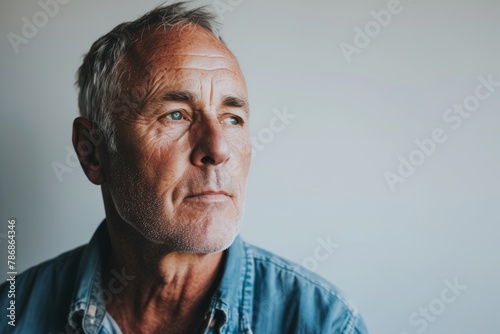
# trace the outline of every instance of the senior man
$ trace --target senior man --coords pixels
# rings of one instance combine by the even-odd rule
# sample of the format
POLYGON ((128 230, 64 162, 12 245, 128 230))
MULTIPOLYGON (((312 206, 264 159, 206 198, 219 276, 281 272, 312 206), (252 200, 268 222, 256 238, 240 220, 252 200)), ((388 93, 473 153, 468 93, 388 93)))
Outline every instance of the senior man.
MULTIPOLYGON (((93 44, 78 72, 80 118, 75 119, 73 127, 73 144, 85 174, 92 183, 101 186, 106 216, 88 244, 28 270, 17 278, 15 303, 16 311, 15 327, 2 322, 3 332, 32 333, 367 333, 360 315, 332 285, 306 269, 244 242, 238 235, 244 205, 245 187, 251 156, 247 91, 244 79, 236 59, 219 37, 214 27, 214 16, 204 8, 190 8, 185 2, 157 8, 135 21, 121 24, 93 44)), ((4 311, 8 306, 8 284, 1 286, 1 306, 4 311)))

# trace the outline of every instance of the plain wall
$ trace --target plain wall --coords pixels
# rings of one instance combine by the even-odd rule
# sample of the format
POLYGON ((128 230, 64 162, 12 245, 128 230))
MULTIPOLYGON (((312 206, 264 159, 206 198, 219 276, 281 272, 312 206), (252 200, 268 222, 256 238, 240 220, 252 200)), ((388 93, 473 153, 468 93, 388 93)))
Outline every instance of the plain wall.
MULTIPOLYGON (((372 333, 388 334, 417 333, 462 334, 499 332, 498 306, 500 274, 499 148, 500 86, 481 100, 473 98, 481 76, 500 83, 500 2, 491 0, 401 0, 388 24, 375 24, 373 13, 388 8, 388 1, 219 0, 230 9, 223 14, 223 37, 240 62, 249 86, 253 136, 257 138, 256 153, 248 182, 247 203, 242 235, 248 241, 309 267, 341 288, 362 313, 372 333), (407 166, 391 191, 385 172, 397 174, 401 159, 411 159, 417 164, 412 173, 407 166), (296 115, 284 127, 270 129, 276 111, 296 115), (451 301, 443 302, 442 291, 448 287, 444 280, 464 286, 451 301), (471 115, 458 118, 446 110, 467 102, 471 115), (355 40, 356 28, 369 29, 370 41, 355 40), (328 239, 335 244, 330 253, 314 251, 328 239), (357 48, 348 61, 342 50, 343 42, 357 48), (433 150, 428 141, 434 130, 441 133, 433 150), (415 140, 428 142, 427 154, 420 152, 415 140), (419 313, 430 307, 428 321, 419 313), (456 117, 446 122, 443 116, 456 117)), ((74 74, 93 41, 121 22, 134 19, 160 2, 154 1, 110 0, 73 0, 59 7, 59 11, 15 52, 8 38, 9 32, 22 36, 23 17, 32 22, 42 9, 38 1, 1 0, 0 9, 0 113, 1 182, 0 271, 5 273, 7 219, 17 219, 17 266, 19 271, 87 242, 104 216, 100 189, 90 183, 72 159, 71 125, 78 112, 74 74), (69 170, 58 178, 53 167, 63 165, 69 170)), ((482 96, 489 91, 480 89, 482 96)))

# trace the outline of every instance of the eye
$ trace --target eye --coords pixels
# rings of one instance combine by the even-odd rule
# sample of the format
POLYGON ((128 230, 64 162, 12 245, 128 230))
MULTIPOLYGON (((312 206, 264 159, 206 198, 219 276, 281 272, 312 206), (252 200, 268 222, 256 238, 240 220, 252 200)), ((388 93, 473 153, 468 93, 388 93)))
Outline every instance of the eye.
POLYGON ((228 117, 227 117, 222 120, 222 123, 230 125, 236 125, 240 124, 240 120, 236 117, 232 116, 228 117))
POLYGON ((165 117, 171 120, 182 120, 183 118, 183 114, 179 111, 175 111, 166 115, 165 117))

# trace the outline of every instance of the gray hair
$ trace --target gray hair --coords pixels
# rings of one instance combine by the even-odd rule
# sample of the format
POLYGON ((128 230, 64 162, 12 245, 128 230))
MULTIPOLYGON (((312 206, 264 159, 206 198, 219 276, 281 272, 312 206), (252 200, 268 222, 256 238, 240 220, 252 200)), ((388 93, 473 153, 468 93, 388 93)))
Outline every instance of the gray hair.
MULTIPOLYGON (((205 29, 222 41, 217 28, 218 24, 216 15, 210 12, 206 7, 188 8, 187 3, 183 1, 165 6, 161 5, 134 21, 122 23, 93 43, 77 73, 77 80, 76 85, 79 90, 78 103, 81 116, 90 120, 104 136, 108 147, 112 151, 116 151, 116 141, 115 137, 116 119, 113 114, 119 105, 121 89, 120 80, 123 70, 118 66, 122 61, 127 51, 135 41, 139 40, 145 31, 161 29, 168 30, 175 27, 182 27, 194 24, 205 29)), ((131 109, 130 100, 125 97, 125 108, 131 109)))

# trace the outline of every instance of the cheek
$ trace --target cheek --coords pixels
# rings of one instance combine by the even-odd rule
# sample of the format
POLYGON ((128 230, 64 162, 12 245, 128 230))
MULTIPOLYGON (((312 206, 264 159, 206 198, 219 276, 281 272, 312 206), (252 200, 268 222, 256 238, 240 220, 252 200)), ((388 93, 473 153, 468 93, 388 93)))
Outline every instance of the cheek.
POLYGON ((158 192, 163 193, 174 186, 181 177, 186 167, 186 162, 188 162, 189 153, 189 148, 185 140, 180 140, 172 141, 169 137, 159 134, 154 130, 143 136, 133 144, 133 148, 130 152, 130 156, 134 157, 132 163, 138 167, 138 176, 158 192))
POLYGON ((233 181, 239 183, 240 187, 244 190, 244 188, 248 174, 251 160, 252 148, 251 143, 249 135, 248 138, 242 137, 230 141, 231 145, 231 149, 232 153, 227 166, 228 171, 233 181))
POLYGON ((244 128, 242 129, 227 129, 225 132, 225 137, 231 147, 233 150, 233 152, 238 152, 240 157, 243 157, 251 151, 251 140, 250 133, 248 128, 244 128))
POLYGON ((251 161, 252 147, 251 139, 249 131, 245 131, 244 135, 239 137, 238 141, 234 141, 238 144, 236 148, 240 155, 240 159, 249 165, 250 161, 251 161))

